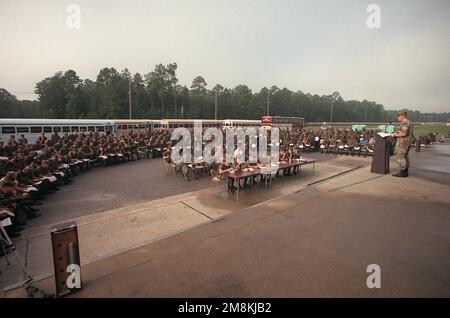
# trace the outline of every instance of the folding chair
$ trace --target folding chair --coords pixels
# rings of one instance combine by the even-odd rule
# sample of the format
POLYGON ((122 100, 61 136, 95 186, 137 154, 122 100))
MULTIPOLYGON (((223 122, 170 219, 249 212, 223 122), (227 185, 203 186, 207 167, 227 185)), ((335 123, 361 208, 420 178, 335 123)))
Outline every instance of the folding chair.
POLYGON ((176 175, 176 167, 175 165, 170 163, 164 162, 164 165, 167 172, 169 173, 171 172, 175 177, 176 175))
POLYGON ((211 169, 211 176, 212 176, 210 184, 210 189, 217 184, 223 183, 225 181, 221 179, 220 179, 217 173, 214 169, 211 169))

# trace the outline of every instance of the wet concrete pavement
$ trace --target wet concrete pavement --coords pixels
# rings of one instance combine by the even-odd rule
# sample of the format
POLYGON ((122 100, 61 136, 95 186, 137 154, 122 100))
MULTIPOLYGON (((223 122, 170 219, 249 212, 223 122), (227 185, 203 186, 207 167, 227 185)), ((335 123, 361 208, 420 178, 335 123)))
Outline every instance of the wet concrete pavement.
POLYGON ((415 153, 415 148, 411 149, 412 160, 410 169, 412 174, 419 177, 436 182, 447 184, 450 184, 450 143, 447 143, 429 147, 422 147, 420 153, 415 153))
MULTIPOLYGON (((67 200, 67 193, 65 189, 45 201, 43 209, 46 213, 40 218, 29 223, 19 239, 15 239, 15 245, 19 254, 26 264, 26 269, 36 280, 51 276, 53 272, 52 253, 49 232, 60 223, 77 222, 81 248, 81 264, 85 265, 106 257, 129 250, 222 217, 232 212, 297 189, 306 185, 312 178, 316 180, 339 171, 345 171, 353 168, 353 164, 323 165, 320 172, 312 175, 313 167, 305 167, 300 177, 280 179, 268 186, 260 185, 251 188, 238 198, 237 194, 226 194, 224 184, 210 189, 210 177, 205 176, 198 180, 187 182, 182 178, 163 171, 161 160, 151 160, 138 163, 141 167, 157 169, 150 179, 164 179, 153 192, 154 184, 149 181, 145 192, 139 184, 129 177, 137 165, 130 162, 130 168, 122 182, 130 187, 123 190, 127 195, 119 192, 122 187, 111 185, 109 195, 113 198, 127 198, 128 201, 111 200, 101 204, 91 197, 105 195, 108 187, 105 180, 99 180, 98 176, 107 172, 106 176, 112 184, 117 175, 112 176, 112 168, 117 168, 118 174, 123 173, 125 165, 104 169, 94 170, 79 177, 88 176, 92 179, 75 178, 73 193, 86 191, 85 200, 77 200, 72 196, 67 200), (141 196, 158 197, 165 193, 166 197, 149 200, 138 200, 141 196), (202 190, 188 192, 188 189, 207 188, 202 190), (106 185, 102 187, 94 188, 97 183, 106 185), (177 191, 171 191, 173 186, 177 191)), ((22 280, 23 274, 17 260, 10 257, 13 266, 4 266, 0 262, 0 287, 7 287, 22 280)), ((149 178, 144 173, 142 179, 149 178)), ((71 189, 72 184, 64 188, 71 189)), ((314 156, 321 157, 320 153, 314 156)))
MULTIPOLYGON (((446 154, 447 145, 439 145, 418 154, 411 152, 413 177, 405 179, 369 174, 370 159, 335 157, 326 162, 333 169, 355 167, 363 163, 364 167, 310 186, 306 176, 303 184, 278 184, 272 191, 274 196, 266 195, 265 200, 256 200, 245 197, 265 197, 261 194, 242 193, 243 202, 229 201, 236 205, 234 212, 217 217, 210 214, 211 220, 162 239, 107 257, 98 259, 83 266, 84 289, 73 297, 315 297, 319 296, 332 297, 393 297, 438 296, 450 297, 450 195, 450 187, 444 182, 434 182, 433 177, 417 175, 438 160, 439 169, 448 167, 450 163, 447 156, 433 156, 433 152, 446 154), (381 266, 382 289, 369 289, 366 284, 368 264, 377 264, 381 266)), ((208 200, 208 195, 190 197, 192 204, 201 209, 208 200)), ((38 282, 37 286, 51 291, 53 282, 51 278, 38 282)), ((23 290, 9 292, 8 297, 23 296, 23 290)))

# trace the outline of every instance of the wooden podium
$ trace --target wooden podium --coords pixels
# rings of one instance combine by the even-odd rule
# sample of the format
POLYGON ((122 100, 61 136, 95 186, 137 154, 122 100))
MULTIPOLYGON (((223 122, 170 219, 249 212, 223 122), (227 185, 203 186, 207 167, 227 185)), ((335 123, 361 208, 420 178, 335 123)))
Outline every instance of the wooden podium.
POLYGON ((51 237, 53 254, 56 292, 56 296, 61 297, 80 290, 81 288, 81 272, 78 273, 80 281, 80 286, 75 288, 68 286, 67 280, 70 275, 68 271, 68 266, 71 265, 71 266, 75 265, 80 269, 80 261, 78 237, 77 227, 76 223, 64 223, 66 224, 61 224, 56 228, 51 231, 51 237))
POLYGON ((374 151, 372 159, 371 169, 371 173, 384 174, 389 173, 389 165, 390 145, 390 141, 388 136, 384 137, 377 133, 375 136, 375 142, 374 151))

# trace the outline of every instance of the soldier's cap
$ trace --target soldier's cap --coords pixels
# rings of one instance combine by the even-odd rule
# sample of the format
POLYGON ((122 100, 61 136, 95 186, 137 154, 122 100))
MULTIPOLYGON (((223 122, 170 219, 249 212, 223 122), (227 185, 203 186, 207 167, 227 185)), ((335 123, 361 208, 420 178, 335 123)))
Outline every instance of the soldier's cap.
POLYGON ((400 116, 407 116, 407 112, 406 111, 402 111, 397 113, 397 117, 400 116))

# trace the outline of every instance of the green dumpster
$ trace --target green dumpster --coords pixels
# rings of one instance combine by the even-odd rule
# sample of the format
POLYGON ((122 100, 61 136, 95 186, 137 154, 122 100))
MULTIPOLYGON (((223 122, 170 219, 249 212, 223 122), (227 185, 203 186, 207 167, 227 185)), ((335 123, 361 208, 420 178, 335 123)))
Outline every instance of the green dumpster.
POLYGON ((365 131, 367 128, 367 126, 365 125, 352 125, 352 130, 355 131, 365 131))
POLYGON ((388 133, 394 133, 396 129, 394 125, 379 125, 377 129, 379 131, 385 132, 388 133))

